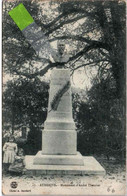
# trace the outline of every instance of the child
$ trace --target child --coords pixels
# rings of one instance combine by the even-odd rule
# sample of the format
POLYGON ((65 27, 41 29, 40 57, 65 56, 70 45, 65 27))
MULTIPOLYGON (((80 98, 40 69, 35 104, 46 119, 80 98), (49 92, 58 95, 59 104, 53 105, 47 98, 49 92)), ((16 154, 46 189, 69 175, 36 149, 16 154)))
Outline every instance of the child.
POLYGON ((4 154, 3 158, 3 162, 6 170, 8 170, 8 169, 10 165, 10 164, 14 163, 16 154, 18 150, 17 145, 14 141, 14 137, 12 135, 9 139, 9 142, 6 142, 3 147, 4 154))
POLYGON ((15 162, 14 163, 10 165, 9 170, 9 171, 12 175, 15 174, 19 175, 23 173, 24 169, 24 164, 25 166, 24 159, 24 153, 22 148, 20 148, 18 152, 18 154, 19 155, 15 156, 15 162))

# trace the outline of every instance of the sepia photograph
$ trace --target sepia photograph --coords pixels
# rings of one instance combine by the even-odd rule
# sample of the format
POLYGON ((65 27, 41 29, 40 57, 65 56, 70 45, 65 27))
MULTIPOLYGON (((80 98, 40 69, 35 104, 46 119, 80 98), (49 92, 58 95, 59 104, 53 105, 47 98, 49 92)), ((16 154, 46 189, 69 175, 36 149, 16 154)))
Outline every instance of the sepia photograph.
POLYGON ((97 195, 126 195, 126 87, 126 2, 122 0, 38 0, 3 0, 2 5, 2 195, 97 195))

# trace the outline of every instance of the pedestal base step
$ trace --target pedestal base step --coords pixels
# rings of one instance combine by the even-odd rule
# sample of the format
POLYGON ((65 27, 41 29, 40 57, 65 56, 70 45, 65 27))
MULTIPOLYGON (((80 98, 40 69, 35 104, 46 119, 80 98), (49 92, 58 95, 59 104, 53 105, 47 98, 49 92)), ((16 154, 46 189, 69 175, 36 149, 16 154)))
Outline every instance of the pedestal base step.
POLYGON ((77 165, 83 166, 84 164, 83 155, 82 157, 81 153, 77 152, 77 154, 73 155, 46 155, 42 153, 44 152, 40 151, 35 155, 35 156, 33 160, 33 164, 36 165, 74 165, 79 166, 77 165))
POLYGON ((95 175, 105 175, 105 173, 106 173, 104 169, 94 157, 86 156, 88 157, 83 157, 84 161, 84 166, 64 165, 35 165, 34 166, 33 161, 35 157, 36 156, 25 156, 26 170, 26 174, 35 175, 55 175, 53 174, 62 175, 90 175, 88 174, 95 175))

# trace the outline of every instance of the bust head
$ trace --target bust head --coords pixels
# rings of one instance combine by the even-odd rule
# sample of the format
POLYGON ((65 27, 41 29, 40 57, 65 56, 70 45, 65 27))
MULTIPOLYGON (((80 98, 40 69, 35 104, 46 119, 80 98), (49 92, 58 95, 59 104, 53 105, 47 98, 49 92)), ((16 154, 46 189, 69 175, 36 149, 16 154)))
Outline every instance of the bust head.
POLYGON ((58 53, 62 56, 64 53, 65 47, 65 43, 64 42, 60 40, 61 41, 57 41, 57 43, 58 53))

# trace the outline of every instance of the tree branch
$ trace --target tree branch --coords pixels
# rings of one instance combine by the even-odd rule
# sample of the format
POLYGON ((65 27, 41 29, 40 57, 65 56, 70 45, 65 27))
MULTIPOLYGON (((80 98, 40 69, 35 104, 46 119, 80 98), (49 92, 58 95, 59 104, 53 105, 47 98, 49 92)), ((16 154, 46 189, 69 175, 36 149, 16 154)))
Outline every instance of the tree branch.
POLYGON ((94 41, 94 40, 90 40, 81 36, 76 35, 78 36, 72 35, 68 35, 66 36, 67 35, 63 36, 55 37, 49 40, 49 42, 52 42, 56 40, 69 39, 75 40, 78 41, 87 42, 85 43, 91 44, 92 41, 94 41))
POLYGON ((34 78, 35 77, 41 75, 39 76, 43 76, 50 68, 50 65, 47 66, 40 71, 38 72, 36 72, 32 74, 21 72, 15 69, 13 70, 16 74, 24 76, 30 79, 34 78))
POLYGON ((50 28, 54 25, 55 25, 56 21, 57 22, 64 17, 66 17, 72 14, 76 13, 80 14, 78 13, 85 14, 84 17, 91 16, 89 17, 94 17, 95 15, 95 13, 90 13, 85 10, 81 9, 74 9, 69 12, 65 12, 56 17, 53 21, 49 23, 44 25, 45 28, 47 28, 45 29, 50 28))
POLYGON ((102 48, 107 49, 105 50, 110 50, 110 47, 105 43, 97 41, 92 41, 91 39, 91 44, 87 46, 82 50, 79 52, 74 56, 70 57, 68 61, 67 62, 67 63, 78 58, 80 56, 84 56, 82 55, 89 51, 93 49, 102 48))
MULTIPOLYGON (((63 66, 62 65, 65 63, 58 63, 60 62, 53 63, 50 61, 52 63, 49 64, 45 67, 39 71, 36 72, 32 74, 26 73, 25 73, 18 71, 15 67, 15 70, 13 67, 13 73, 14 71, 17 75, 21 75, 26 77, 30 79, 31 79, 37 76, 44 76, 47 71, 51 68, 56 67, 59 65, 63 66)), ((15 63, 18 64, 19 63, 21 59, 17 59, 19 60, 15 63)))
POLYGON ((73 71, 74 71, 82 67, 96 63, 102 62, 103 61, 107 61, 107 59, 100 59, 102 60, 95 61, 81 65, 73 69, 73 71))
POLYGON ((46 28, 51 28, 51 26, 52 26, 63 17, 69 14, 65 14, 63 13, 61 14, 55 18, 52 22, 49 23, 44 25, 45 28, 48 29, 46 28))
POLYGON ((64 25, 67 24, 74 22, 76 22, 76 21, 88 16, 84 15, 81 15, 79 16, 74 18, 66 21, 61 22, 61 23, 52 29, 48 31, 45 35, 47 36, 53 32, 54 31, 58 29, 64 25))

